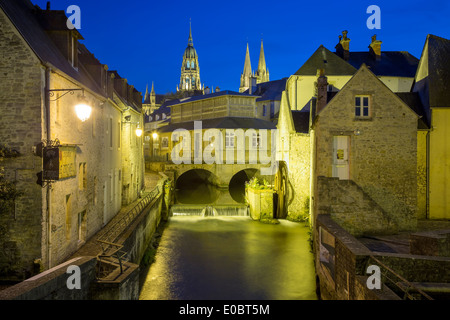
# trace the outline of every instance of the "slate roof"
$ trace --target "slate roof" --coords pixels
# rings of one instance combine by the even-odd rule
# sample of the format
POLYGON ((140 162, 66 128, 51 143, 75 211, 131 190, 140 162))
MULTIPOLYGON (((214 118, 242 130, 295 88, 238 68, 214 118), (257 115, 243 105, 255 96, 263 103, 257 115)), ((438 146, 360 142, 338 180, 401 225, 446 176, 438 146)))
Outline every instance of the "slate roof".
POLYGON ((431 34, 427 36, 428 46, 428 68, 429 76, 428 74, 429 102, 430 107, 450 107, 450 40, 446 39, 431 34))
POLYGON ((0 0, 0 6, 15 26, 19 32, 37 56, 43 63, 47 63, 60 70, 98 94, 105 95, 97 84, 82 69, 78 71, 73 68, 59 50, 46 33, 39 21, 37 17, 39 10, 44 11, 35 7, 29 0, 17 0, 13 1, 7 0, 0 0))
POLYGON ((321 45, 305 63, 297 71, 294 75, 317 76, 317 69, 324 69, 327 76, 338 75, 352 75, 356 73, 357 69, 329 50, 322 45, 321 45))
MULTIPOLYGON (((215 128, 220 129, 276 129, 276 126, 272 122, 260 119, 254 118, 232 117, 221 117, 212 119, 198 120, 202 122, 202 128, 205 129, 215 128)), ((194 121, 187 121, 189 122, 176 123, 172 123, 157 130, 160 132, 170 132, 175 130, 181 128, 188 130, 194 130, 194 121)))
POLYGON ((387 51, 381 52, 381 58, 378 60, 374 59, 372 55, 369 51, 365 52, 351 52, 350 50, 349 55, 348 63, 357 69, 359 69, 363 63, 376 75, 379 76, 413 77, 415 76, 419 61, 419 59, 404 51, 387 51))
MULTIPOLYGON (((258 101, 281 101, 282 92, 286 89, 286 82, 288 78, 282 78, 282 79, 265 82, 257 84, 255 91, 251 94, 254 95, 261 96, 255 100, 258 101)), ((242 92, 245 94, 249 94, 249 90, 242 92)))
MULTIPOLYGON (((33 4, 28 0, 0 0, 0 6, 19 32, 23 38, 43 64, 47 65, 64 73, 85 87, 102 96, 106 97, 106 94, 89 73, 84 65, 95 64, 101 64, 89 50, 82 44, 78 42, 79 58, 78 69, 73 68, 47 33, 46 30, 52 31, 57 31, 68 30, 66 25, 67 17, 63 10, 43 10, 33 4)), ((69 32, 75 33, 78 39, 84 39, 78 30, 74 29, 69 32)), ((130 102, 131 106, 139 112, 139 107, 130 102)), ((133 92, 139 92, 135 88, 133 92)), ((119 77, 116 71, 117 78, 119 77)))
POLYGON ((430 127, 430 117, 422 103, 419 94, 416 92, 403 92, 399 93, 395 94, 402 99, 412 110, 420 116, 418 120, 418 129, 429 129, 430 127))
POLYGON ((324 69, 327 76, 338 75, 353 75, 365 63, 373 73, 378 76, 414 77, 420 60, 405 51, 385 51, 381 53, 381 60, 376 60, 369 51, 365 52, 349 52, 349 59, 346 61, 333 52, 321 45, 294 75, 316 75, 318 69, 324 69))

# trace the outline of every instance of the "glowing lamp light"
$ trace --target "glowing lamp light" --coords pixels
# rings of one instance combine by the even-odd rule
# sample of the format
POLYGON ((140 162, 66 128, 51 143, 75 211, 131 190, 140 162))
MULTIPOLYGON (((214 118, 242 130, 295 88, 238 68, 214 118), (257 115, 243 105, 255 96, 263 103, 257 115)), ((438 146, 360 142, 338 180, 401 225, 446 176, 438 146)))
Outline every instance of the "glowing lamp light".
POLYGON ((139 126, 136 130, 136 132, 135 132, 138 137, 140 137, 142 135, 143 131, 139 126))
POLYGON ((157 140, 156 139, 158 138, 158 134, 157 133, 153 133, 152 135, 153 139, 157 140))
POLYGON ((77 116, 82 122, 86 121, 90 117, 92 110, 91 106, 88 105, 84 103, 80 103, 75 106, 75 111, 77 115, 77 116))

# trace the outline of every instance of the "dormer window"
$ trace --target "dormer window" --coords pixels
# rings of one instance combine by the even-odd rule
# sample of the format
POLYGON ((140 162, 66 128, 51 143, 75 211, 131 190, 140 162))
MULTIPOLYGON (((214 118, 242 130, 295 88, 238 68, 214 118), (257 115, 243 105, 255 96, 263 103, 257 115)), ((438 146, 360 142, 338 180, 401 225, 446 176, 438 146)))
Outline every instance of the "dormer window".
POLYGON ((358 118, 369 118, 371 113, 370 96, 368 95, 359 95, 355 96, 355 116, 358 118))

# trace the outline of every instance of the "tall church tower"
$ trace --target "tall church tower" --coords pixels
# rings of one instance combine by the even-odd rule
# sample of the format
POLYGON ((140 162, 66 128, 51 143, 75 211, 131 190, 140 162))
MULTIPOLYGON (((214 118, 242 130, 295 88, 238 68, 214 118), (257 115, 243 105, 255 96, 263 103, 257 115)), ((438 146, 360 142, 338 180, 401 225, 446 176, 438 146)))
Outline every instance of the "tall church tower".
POLYGON ((198 62, 198 56, 193 44, 191 28, 191 24, 190 26, 188 44, 183 56, 183 60, 182 64, 181 71, 180 83, 178 91, 188 91, 201 90, 200 74, 200 70, 198 62))
POLYGON ((257 83, 268 82, 269 80, 269 72, 266 66, 264 51, 263 46, 263 40, 261 40, 261 44, 260 55, 259 59, 258 68, 255 74, 255 75, 257 79, 257 83))
POLYGON ((257 72, 254 73, 252 72, 250 58, 248 42, 247 47, 245 60, 243 73, 241 75, 239 92, 244 92, 250 88, 252 82, 252 78, 256 78, 256 83, 269 82, 269 72, 266 65, 264 51, 263 46, 263 42, 261 39, 261 46, 257 72))
POLYGON ((243 72, 241 75, 239 92, 243 92, 250 88, 251 83, 251 79, 253 75, 252 73, 251 66, 248 42, 247 45, 245 60, 243 72))

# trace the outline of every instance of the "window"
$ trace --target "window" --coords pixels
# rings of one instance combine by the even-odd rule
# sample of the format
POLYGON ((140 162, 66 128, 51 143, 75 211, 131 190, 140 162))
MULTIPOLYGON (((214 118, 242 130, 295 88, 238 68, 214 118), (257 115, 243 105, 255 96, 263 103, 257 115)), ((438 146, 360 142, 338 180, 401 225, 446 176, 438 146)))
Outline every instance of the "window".
POLYGON ((267 112, 266 109, 266 105, 263 105, 263 117, 265 117, 267 112))
POLYGON ((358 117, 369 117, 370 115, 370 96, 356 96, 355 99, 355 116, 358 117))
POLYGON ((191 68, 194 69, 195 67, 195 63, 193 60, 191 63, 191 68))
POLYGON ((79 163, 79 173, 78 177, 79 181, 79 190, 83 190, 86 189, 86 163, 79 163))
POLYGON ((86 227, 86 209, 78 214, 78 220, 77 224, 78 230, 78 241, 85 241, 86 227))
POLYGON ((113 121, 111 117, 109 120, 109 127, 108 125, 109 132, 110 148, 114 147, 113 146, 113 135, 112 131, 113 131, 112 127, 113 127, 112 123, 113 121))
POLYGON ((225 145, 227 148, 230 147, 234 147, 235 137, 235 133, 233 132, 226 132, 225 139, 225 145))
POLYGON ((191 68, 190 67, 190 61, 187 61, 186 66, 187 69, 191 68))
POLYGON ((259 135, 257 133, 253 133, 252 138, 252 147, 255 148, 259 146, 259 135))
POLYGON ((121 124, 122 123, 118 122, 118 126, 117 126, 118 128, 117 133, 118 135, 117 134, 118 142, 118 147, 120 150, 121 144, 121 124))

